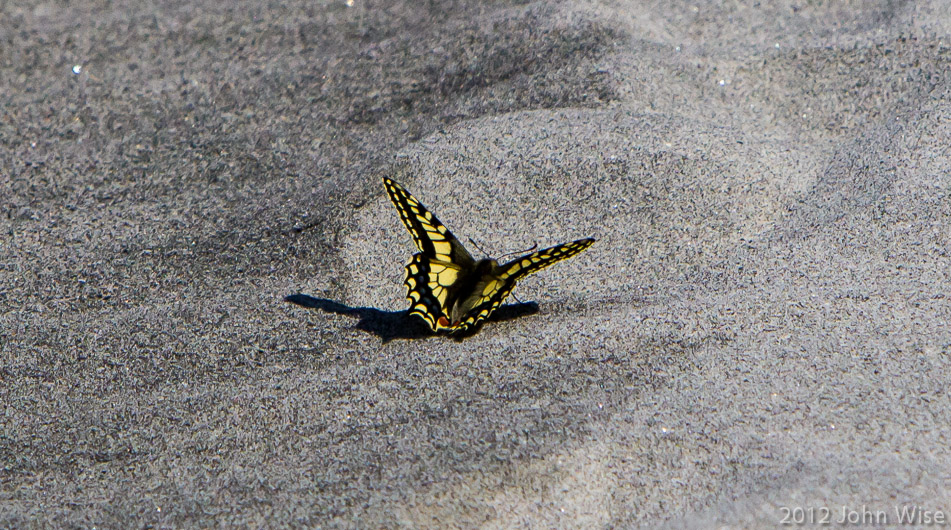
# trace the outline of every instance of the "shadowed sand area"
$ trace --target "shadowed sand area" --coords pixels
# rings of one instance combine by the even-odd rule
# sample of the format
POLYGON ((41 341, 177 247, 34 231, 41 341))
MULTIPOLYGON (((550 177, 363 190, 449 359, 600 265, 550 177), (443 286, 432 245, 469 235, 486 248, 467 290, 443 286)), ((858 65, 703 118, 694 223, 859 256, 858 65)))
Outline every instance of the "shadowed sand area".
POLYGON ((951 304, 951 176, 951 13, 943 2, 771 2, 438 2, 199 2, 156 5, 131 1, 0 4, 0 487, 0 527, 138 528, 259 527, 772 527, 796 507, 884 511, 891 525, 906 505, 951 515, 951 304), (402 183, 465 243, 470 237, 491 256, 588 237, 599 240, 590 249, 521 282, 512 298, 479 332, 461 341, 433 335, 407 312, 402 268, 414 248, 379 180, 385 175, 402 183))

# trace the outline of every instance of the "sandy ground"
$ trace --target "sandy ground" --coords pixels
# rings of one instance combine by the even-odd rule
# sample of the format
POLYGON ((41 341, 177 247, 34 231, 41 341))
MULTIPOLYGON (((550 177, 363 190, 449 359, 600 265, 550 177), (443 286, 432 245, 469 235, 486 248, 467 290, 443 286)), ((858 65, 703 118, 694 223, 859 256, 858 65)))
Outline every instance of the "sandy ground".
POLYGON ((0 527, 154 528, 241 527, 759 527, 842 518, 842 507, 896 526, 900 509, 919 508, 951 517, 951 304, 951 176, 951 12, 943 2, 655 2, 294 2, 120 2, 0 3, 0 527), (456 233, 494 255, 591 236, 594 247, 523 282, 498 317, 463 342, 431 335, 406 313, 401 270, 413 247, 379 181, 385 174, 404 184, 456 233))

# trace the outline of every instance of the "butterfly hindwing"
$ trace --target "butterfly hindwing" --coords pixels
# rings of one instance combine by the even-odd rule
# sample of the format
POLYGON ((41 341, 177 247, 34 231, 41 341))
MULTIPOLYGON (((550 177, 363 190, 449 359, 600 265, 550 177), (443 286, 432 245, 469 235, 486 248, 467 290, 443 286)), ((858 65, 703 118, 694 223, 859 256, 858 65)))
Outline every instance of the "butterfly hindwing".
POLYGON ((478 325, 492 314, 504 301, 515 287, 515 281, 504 281, 494 277, 488 277, 479 283, 472 294, 462 305, 465 310, 457 321, 452 327, 453 332, 464 332, 478 325))
POLYGON ((407 296, 411 302, 410 314, 417 314, 427 321, 432 329, 436 330, 440 321, 444 321, 445 313, 444 308, 448 299, 449 289, 458 277, 460 269, 451 263, 431 260, 422 253, 414 254, 406 266, 406 275, 405 284, 407 288, 407 296))

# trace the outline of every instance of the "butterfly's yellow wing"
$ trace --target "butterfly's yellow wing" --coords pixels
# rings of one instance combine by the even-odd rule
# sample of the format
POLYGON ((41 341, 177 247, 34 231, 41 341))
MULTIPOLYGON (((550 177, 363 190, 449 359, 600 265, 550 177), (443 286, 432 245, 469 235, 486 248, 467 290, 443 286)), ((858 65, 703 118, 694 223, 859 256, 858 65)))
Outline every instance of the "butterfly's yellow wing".
POLYGON ((422 316, 434 331, 464 332, 478 325, 500 306, 511 292, 518 280, 545 267, 574 255, 588 248, 595 240, 585 239, 556 246, 529 254, 500 266, 495 260, 487 259, 476 262, 462 245, 439 220, 398 183, 384 177, 383 182, 390 197, 420 252, 412 256, 406 267, 407 296, 411 302, 410 314, 422 316))

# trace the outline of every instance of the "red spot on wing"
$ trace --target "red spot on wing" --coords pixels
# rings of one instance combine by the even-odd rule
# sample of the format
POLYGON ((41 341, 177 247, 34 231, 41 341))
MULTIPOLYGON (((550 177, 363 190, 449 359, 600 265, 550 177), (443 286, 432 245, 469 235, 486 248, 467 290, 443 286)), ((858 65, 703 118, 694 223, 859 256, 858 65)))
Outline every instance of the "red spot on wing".
POLYGON ((437 321, 438 325, 442 327, 449 327, 450 323, 446 316, 440 316, 440 317, 437 321))

